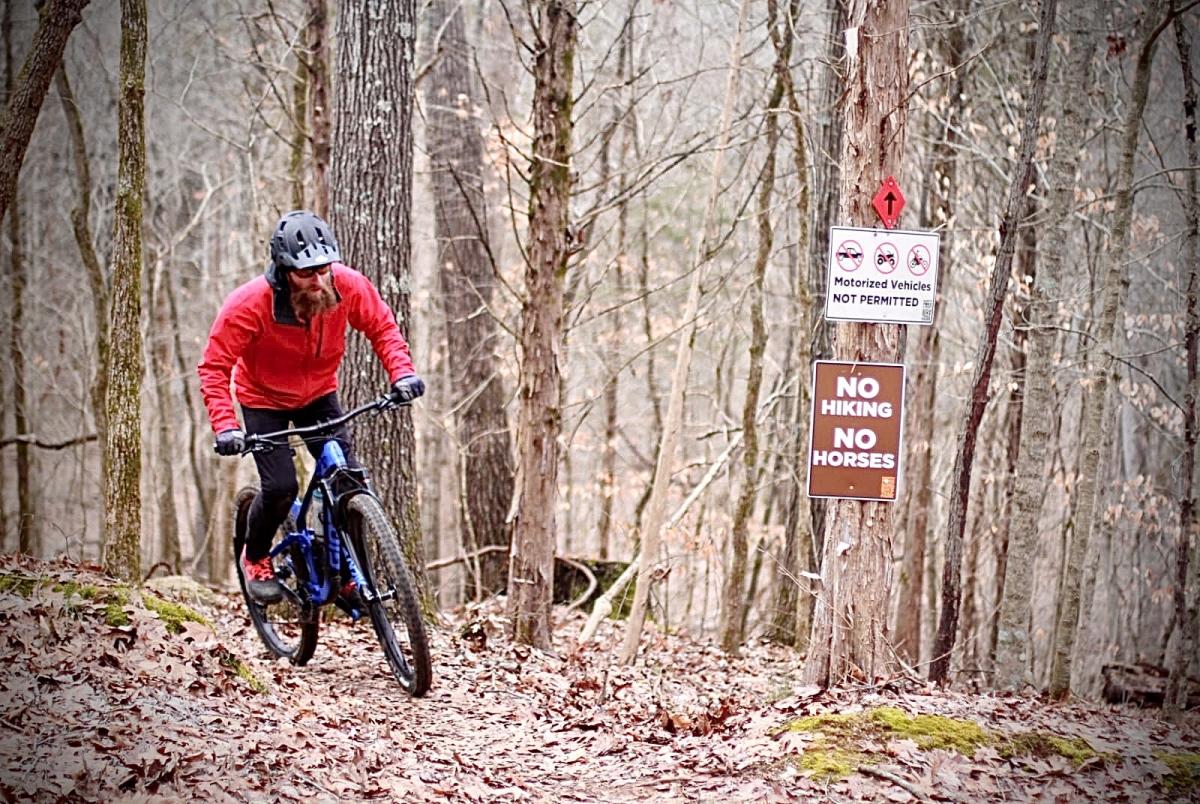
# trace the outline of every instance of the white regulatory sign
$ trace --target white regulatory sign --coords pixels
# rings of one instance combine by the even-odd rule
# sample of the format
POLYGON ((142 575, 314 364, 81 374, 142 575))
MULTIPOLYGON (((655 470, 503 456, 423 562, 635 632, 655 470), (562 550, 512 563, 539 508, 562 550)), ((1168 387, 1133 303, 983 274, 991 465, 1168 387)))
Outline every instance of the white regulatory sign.
POLYGON ((933 321, 938 269, 940 235, 932 232, 843 227, 831 227, 825 315, 827 319, 884 323, 931 325, 933 321))

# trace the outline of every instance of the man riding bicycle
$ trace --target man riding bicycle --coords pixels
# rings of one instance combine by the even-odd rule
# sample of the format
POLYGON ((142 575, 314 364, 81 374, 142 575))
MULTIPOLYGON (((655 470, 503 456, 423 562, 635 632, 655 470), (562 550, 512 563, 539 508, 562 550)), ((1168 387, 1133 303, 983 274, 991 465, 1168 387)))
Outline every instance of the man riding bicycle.
MULTIPOLYGON (((343 263, 333 233, 325 221, 310 211, 300 210, 287 213, 277 222, 270 239, 271 262, 264 274, 240 286, 227 297, 214 321, 198 370, 202 393, 215 437, 214 449, 220 455, 238 455, 244 452, 246 435, 314 425, 343 415, 337 394, 337 372, 344 355, 347 324, 366 334, 387 372, 394 401, 408 403, 425 393, 425 385, 415 372, 407 344, 391 311, 369 279, 343 263), (231 393, 231 376, 243 419, 239 424, 231 393)), ((250 595, 262 604, 278 602, 283 595, 269 555, 274 535, 286 517, 299 489, 290 449, 254 453, 261 489, 249 509, 245 549, 239 558, 250 595)), ((348 432, 344 426, 334 434, 351 466, 356 464, 348 432)), ((315 458, 322 452, 320 443, 307 445, 315 458)))

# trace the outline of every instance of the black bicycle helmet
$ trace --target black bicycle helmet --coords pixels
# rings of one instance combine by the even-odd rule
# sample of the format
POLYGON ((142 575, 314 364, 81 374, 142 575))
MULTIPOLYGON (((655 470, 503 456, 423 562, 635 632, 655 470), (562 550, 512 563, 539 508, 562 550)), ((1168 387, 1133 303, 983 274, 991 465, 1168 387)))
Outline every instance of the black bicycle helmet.
POLYGON ((337 243, 328 224, 313 212, 306 210, 295 210, 284 215, 275 226, 270 242, 271 260, 281 268, 287 270, 319 267, 341 259, 337 243))

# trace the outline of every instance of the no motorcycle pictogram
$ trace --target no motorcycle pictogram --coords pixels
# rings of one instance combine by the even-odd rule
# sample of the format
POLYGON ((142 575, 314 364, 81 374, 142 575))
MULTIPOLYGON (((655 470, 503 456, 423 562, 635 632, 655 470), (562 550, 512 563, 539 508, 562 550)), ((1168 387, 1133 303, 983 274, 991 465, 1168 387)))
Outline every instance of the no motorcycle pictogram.
POLYGON ((884 241, 876 248, 875 255, 875 265, 879 273, 884 274, 889 274, 897 268, 898 258, 898 251, 895 245, 890 242, 884 241))
POLYGON ((837 263, 840 269, 846 272, 852 272, 859 268, 862 263, 864 254, 860 245, 855 240, 847 240, 839 245, 835 253, 837 263))
POLYGON ((929 270, 931 263, 931 259, 929 249, 923 245, 915 245, 909 250, 908 268, 910 273, 915 276, 922 276, 929 270))

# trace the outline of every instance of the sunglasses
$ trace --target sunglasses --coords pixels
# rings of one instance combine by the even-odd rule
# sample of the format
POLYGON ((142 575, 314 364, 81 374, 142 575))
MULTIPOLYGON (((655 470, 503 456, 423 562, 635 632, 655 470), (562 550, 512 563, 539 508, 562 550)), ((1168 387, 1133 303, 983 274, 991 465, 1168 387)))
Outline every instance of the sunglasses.
POLYGON ((292 269, 291 273, 298 277, 307 279, 317 275, 326 275, 332 267, 328 264, 322 266, 299 269, 292 269))

